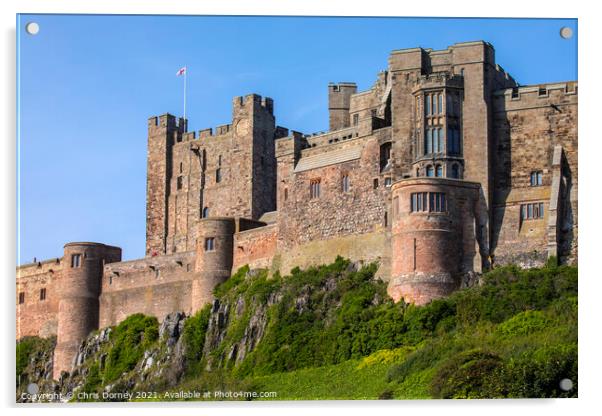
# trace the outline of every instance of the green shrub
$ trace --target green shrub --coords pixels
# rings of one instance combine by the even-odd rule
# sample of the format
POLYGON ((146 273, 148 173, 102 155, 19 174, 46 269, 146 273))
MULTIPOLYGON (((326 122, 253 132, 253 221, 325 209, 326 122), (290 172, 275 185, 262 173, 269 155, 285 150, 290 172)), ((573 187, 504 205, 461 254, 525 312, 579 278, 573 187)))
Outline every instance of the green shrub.
POLYGON ((527 310, 529 311, 522 312, 505 321, 498 326, 496 330, 499 334, 506 336, 526 335, 532 332, 539 331, 545 328, 549 323, 549 319, 540 311, 535 311, 527 310))
POLYGON ((497 376, 502 391, 506 397, 523 398, 577 397, 577 379, 578 374, 577 345, 573 344, 565 344, 545 346, 537 349, 524 352, 519 356, 510 360, 497 376), (567 392, 560 389, 560 381, 566 378, 573 382, 573 389, 567 392))
POLYGON ((135 314, 130 316, 120 323, 110 334, 111 347, 109 351, 104 374, 104 382, 110 382, 120 377, 122 373, 129 371, 134 368, 143 355, 144 351, 152 345, 158 338, 158 322, 156 318, 143 315, 144 314, 135 314))
POLYGON ((206 305, 205 307, 189 318, 185 320, 183 331, 183 341, 185 348, 185 353, 187 372, 188 374, 197 373, 201 370, 200 364, 203 356, 203 349, 205 341, 206 332, 208 327, 211 310, 211 305, 206 305))
POLYGON ((223 282, 215 287, 213 291, 215 297, 220 298, 243 282, 248 274, 250 270, 249 265, 245 265, 237 270, 237 272, 228 279, 223 282))
POLYGON ((51 351, 54 347, 55 337, 46 339, 35 336, 28 336, 20 339, 16 344, 16 378, 17 386, 26 381, 26 377, 25 370, 35 355, 47 352, 51 355, 51 351))
POLYGON ((488 398, 495 397, 492 391, 492 378, 495 378, 495 372, 502 364, 502 360, 495 353, 479 350, 469 350, 456 355, 444 363, 439 369, 433 378, 431 385, 431 394, 436 398, 488 398))

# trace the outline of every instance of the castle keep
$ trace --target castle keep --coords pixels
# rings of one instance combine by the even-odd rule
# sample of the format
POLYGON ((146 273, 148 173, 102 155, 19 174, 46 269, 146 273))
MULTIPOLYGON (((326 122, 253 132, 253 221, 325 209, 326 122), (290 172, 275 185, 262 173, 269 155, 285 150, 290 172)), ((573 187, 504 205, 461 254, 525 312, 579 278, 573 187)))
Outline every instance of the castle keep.
POLYGON ((479 273, 497 264, 515 263, 527 268, 544 264, 550 256, 570 264, 577 260, 577 82, 521 86, 496 63, 492 45, 481 41, 455 44, 441 51, 418 48, 392 51, 385 71, 379 73, 373 87, 361 93, 353 82, 328 85, 329 132, 305 134, 276 125, 272 99, 253 94, 233 99, 231 124, 189 133, 186 120, 166 114, 148 119, 146 255, 143 259, 121 262, 121 249, 97 243, 66 243, 63 257, 20 266, 17 270, 17 337, 58 335, 54 361, 54 378, 71 369, 80 341, 92 330, 118 323, 137 311, 162 318, 172 311, 194 312, 212 300, 212 289, 243 265, 288 274, 291 268, 331 262, 338 254, 358 262, 379 262, 378 277, 388 282, 388 293, 396 300, 424 304, 472 282, 479 273))

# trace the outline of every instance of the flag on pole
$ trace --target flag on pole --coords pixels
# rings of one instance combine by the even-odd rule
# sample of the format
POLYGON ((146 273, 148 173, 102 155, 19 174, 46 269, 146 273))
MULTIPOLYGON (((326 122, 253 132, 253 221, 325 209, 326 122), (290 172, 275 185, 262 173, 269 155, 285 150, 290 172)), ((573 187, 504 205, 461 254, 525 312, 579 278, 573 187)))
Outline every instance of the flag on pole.
POLYGON ((178 70, 176 75, 179 76, 186 74, 186 67, 183 67, 178 70))

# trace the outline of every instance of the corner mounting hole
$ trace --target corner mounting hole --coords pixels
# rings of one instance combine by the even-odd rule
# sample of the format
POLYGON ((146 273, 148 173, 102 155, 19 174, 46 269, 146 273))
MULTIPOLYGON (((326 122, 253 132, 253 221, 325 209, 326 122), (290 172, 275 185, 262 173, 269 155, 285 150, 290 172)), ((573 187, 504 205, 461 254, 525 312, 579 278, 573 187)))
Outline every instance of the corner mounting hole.
POLYGON ((39 31, 39 25, 35 22, 28 22, 25 28, 27 33, 31 35, 36 35, 39 31))
POLYGON ((573 36, 573 32, 571 28, 569 27, 562 27, 560 30, 560 36, 564 39, 569 39, 573 36))

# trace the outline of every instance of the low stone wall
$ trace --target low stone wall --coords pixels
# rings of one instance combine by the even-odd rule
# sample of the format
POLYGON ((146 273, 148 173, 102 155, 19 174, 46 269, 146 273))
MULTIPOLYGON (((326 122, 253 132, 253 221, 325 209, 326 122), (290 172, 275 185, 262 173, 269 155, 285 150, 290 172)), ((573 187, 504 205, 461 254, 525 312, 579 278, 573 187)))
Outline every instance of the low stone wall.
POLYGON ((105 327, 117 324, 128 316, 135 313, 142 313, 154 316, 161 320, 170 312, 179 311, 190 312, 191 283, 194 276, 194 251, 163 256, 149 257, 139 260, 115 263, 105 265, 100 300, 100 310, 99 327, 105 327))
POLYGON ((16 291, 16 339, 28 336, 48 337, 57 334, 58 295, 57 284, 61 274, 62 264, 60 258, 26 265, 17 268, 16 291), (45 290, 45 296, 42 300, 41 291, 45 290), (19 302, 21 292, 24 302, 19 302))
POLYGON ((360 234, 355 234, 323 240, 318 240, 294 247, 284 253, 275 255, 273 262, 272 270, 279 270, 282 275, 288 275, 291 269, 297 266, 303 269, 312 266, 332 263, 338 255, 354 261, 362 261, 367 262, 377 261, 381 264, 376 276, 388 281, 390 267, 389 244, 384 227, 382 230, 370 233, 360 234))
POLYGON ((239 268, 247 264, 252 268, 270 268, 276 250, 278 233, 278 226, 275 224, 263 227, 240 232, 234 235, 234 251, 232 272, 234 273, 239 268))

